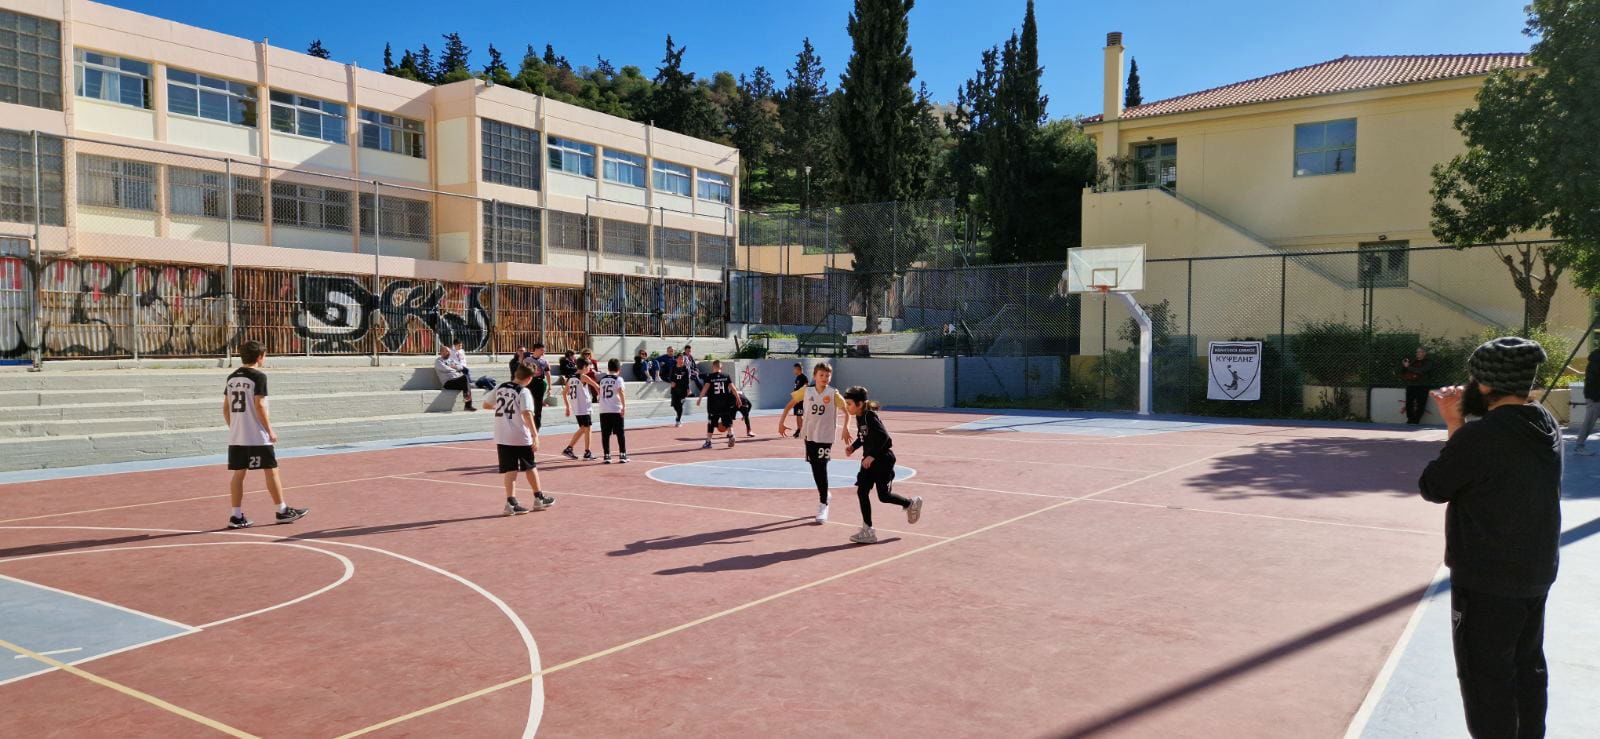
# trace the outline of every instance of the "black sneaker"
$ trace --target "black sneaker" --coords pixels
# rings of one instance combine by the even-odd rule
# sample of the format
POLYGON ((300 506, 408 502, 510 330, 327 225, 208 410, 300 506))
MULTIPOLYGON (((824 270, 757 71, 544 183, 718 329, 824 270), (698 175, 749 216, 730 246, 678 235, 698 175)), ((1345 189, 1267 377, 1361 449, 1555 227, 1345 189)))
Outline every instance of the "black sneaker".
POLYGON ((508 516, 517 515, 528 513, 531 509, 521 506, 514 498, 507 500, 504 510, 504 515, 508 516))
POLYGON ((703 444, 702 449, 710 449, 713 445, 711 439, 706 439, 703 444))
POLYGON ((624 464, 629 462, 629 458, 628 458, 627 454, 621 454, 619 458, 619 462, 624 464))
POLYGON ((253 526, 252 522, 242 515, 237 516, 230 516, 228 527, 230 529, 241 529, 253 526))
POLYGON ((294 508, 290 507, 276 514, 276 522, 280 524, 291 523, 301 518, 308 513, 309 508, 294 508))
POLYGON ((536 493, 534 504, 532 510, 541 511, 546 509, 554 505, 555 500, 552 496, 548 496, 541 493, 536 493))
POLYGON ((571 447, 567 447, 562 451, 562 455, 570 459, 577 460, 578 458, 571 447))
POLYGON ((603 455, 602 462, 604 464, 610 464, 612 463, 610 454, 603 455))
POLYGON ((478 410, 477 408, 469 403, 464 406, 463 410, 466 412, 474 412, 478 410))
POLYGON ((592 451, 586 450, 581 460, 588 461, 592 461, 596 459, 595 455, 593 455, 592 451))

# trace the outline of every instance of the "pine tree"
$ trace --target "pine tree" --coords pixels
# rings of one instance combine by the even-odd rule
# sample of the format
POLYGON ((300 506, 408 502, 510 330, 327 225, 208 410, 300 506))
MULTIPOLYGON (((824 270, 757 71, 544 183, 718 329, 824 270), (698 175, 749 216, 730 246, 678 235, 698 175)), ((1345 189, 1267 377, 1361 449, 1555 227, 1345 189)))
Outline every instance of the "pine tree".
POLYGON ((446 44, 439 65, 437 82, 443 84, 471 78, 470 65, 470 50, 464 43, 458 33, 443 34, 446 44))
POLYGON ((1140 77, 1136 57, 1131 62, 1129 75, 1126 84, 1124 104, 1124 108, 1132 108, 1142 104, 1142 93, 1140 83, 1140 77))
POLYGON ((383 54, 382 71, 386 74, 393 75, 396 69, 393 59, 392 52, 392 48, 390 43, 386 42, 383 54))
POLYGON ((656 126, 698 138, 714 140, 718 138, 720 123, 718 113, 705 90, 695 83, 695 74, 682 71, 682 59, 688 47, 677 47, 669 34, 666 40, 666 51, 654 80, 655 86, 650 103, 650 116, 656 126))
POLYGON ((802 209, 810 209, 831 186, 834 161, 830 147, 835 129, 827 110, 829 92, 825 77, 826 71, 809 38, 804 38, 794 66, 787 72, 788 84, 776 97, 780 129, 777 151, 772 164, 779 170, 775 178, 781 199, 800 204, 802 209), (808 188, 805 169, 811 167, 808 188))
POLYGON ((408 49, 403 52, 402 57, 397 67, 390 74, 399 77, 416 81, 422 81, 421 73, 417 61, 416 56, 408 49))
POLYGON ((596 59, 597 65, 596 70, 606 77, 611 78, 615 77, 617 73, 616 69, 610 60, 597 55, 596 59))
POLYGON ((772 179, 771 163, 778 141, 779 130, 776 105, 773 101, 774 87, 773 79, 764 67, 757 66, 749 77, 740 75, 737 85, 737 100, 729 115, 731 142, 740 151, 741 173, 741 203, 745 208, 764 203, 766 194, 770 192, 772 179))
POLYGON ((431 84, 436 83, 439 75, 438 70, 434 62, 431 51, 427 45, 423 43, 416 57, 415 62, 419 80, 431 84))
POLYGON ((553 49, 553 45, 547 43, 543 58, 543 63, 548 66, 560 68, 570 71, 571 66, 566 57, 557 55, 553 49))
POLYGON ((511 85, 513 81, 501 52, 491 43, 488 48, 489 61, 483 70, 482 78, 491 85, 511 85))
POLYGON ((306 53, 312 56, 322 59, 329 59, 332 55, 323 45, 319 38, 313 40, 308 48, 306 53))

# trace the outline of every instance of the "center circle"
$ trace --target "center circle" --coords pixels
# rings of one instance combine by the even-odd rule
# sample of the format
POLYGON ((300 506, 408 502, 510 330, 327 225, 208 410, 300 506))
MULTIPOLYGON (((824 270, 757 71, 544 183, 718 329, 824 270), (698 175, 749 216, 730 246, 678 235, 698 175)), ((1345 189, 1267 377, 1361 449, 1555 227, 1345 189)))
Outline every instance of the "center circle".
MULTIPOLYGON (((648 478, 665 483, 704 487, 755 489, 815 489, 810 464, 802 458, 787 457, 783 458, 736 458, 679 464, 651 469, 646 473, 648 478)), ((833 459, 828 463, 829 488, 854 487, 860 464, 858 459, 843 460, 833 459)), ((915 475, 914 469, 896 464, 895 480, 905 480, 915 475)))

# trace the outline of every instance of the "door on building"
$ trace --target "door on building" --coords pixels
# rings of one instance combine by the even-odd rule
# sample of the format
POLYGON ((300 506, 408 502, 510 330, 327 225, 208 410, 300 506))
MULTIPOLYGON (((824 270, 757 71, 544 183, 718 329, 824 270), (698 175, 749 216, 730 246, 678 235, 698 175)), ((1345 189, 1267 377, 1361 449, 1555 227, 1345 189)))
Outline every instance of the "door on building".
POLYGON ((1134 168, 1132 185, 1134 189, 1144 189, 1155 187, 1175 189, 1177 178, 1177 145, 1175 141, 1136 144, 1133 149, 1134 168))

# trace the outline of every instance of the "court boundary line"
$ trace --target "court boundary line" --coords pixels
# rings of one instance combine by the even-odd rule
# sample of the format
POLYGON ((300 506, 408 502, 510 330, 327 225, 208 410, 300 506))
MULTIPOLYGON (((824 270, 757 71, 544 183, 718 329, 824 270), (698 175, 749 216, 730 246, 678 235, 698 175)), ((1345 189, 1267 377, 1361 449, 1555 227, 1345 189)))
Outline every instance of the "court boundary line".
POLYGON ((253 735, 147 693, 86 671, 73 665, 68 664, 4 640, 0 638, 0 647, 20 654, 103 687, 108 688, 156 707, 178 716, 203 725, 226 734, 243 739, 258 739, 253 735))
MULTIPOLYGON (((281 542, 240 541, 236 542, 197 542, 128 547, 95 548, 0 558, 0 566, 10 562, 94 553, 218 545, 246 545, 269 546, 282 544, 319 553, 339 560, 344 566, 344 573, 333 582, 318 589, 281 603, 197 626, 187 625, 76 593, 2 574, 0 578, 11 580, 58 592, 184 628, 186 631, 126 646, 68 662, 72 665, 79 665, 172 639, 191 635, 217 626, 251 617, 303 602, 334 589, 351 579, 355 571, 354 563, 340 554, 300 544, 281 542)), ((0 681, 0 686, 56 671, 52 668, 22 675, 0 681)))
POLYGON ((1319 525, 1428 536, 1442 536, 1442 533, 1435 531, 1333 521, 1327 521, 1269 514, 1239 512, 1187 506, 1177 506, 1154 503, 1098 498, 1091 502, 1166 509, 1247 518, 1253 518, 1319 525))
POLYGON ((956 542, 1084 500, 1175 471, 1233 451, 1229 449, 1220 451, 1127 481, 1115 484, 1081 497, 1066 499, 1020 515, 974 529, 968 532, 911 549, 769 595, 648 635, 491 686, 343 735, 336 739, 348 739, 392 726, 534 679, 542 680, 545 676, 678 633, 709 622, 797 593, 802 592, 927 551, 956 542))
MULTIPOLYGON (((659 483, 711 489, 768 490, 812 490, 815 486, 805 486, 776 488, 767 486, 753 487, 730 485, 704 485, 693 483, 660 479, 651 474, 659 467, 646 471, 645 476, 649 479, 659 483)), ((716 460, 700 462, 660 462, 652 460, 643 460, 650 463, 663 465, 663 467, 679 467, 690 466, 753 472, 773 472, 784 474, 784 470, 775 470, 752 467, 739 467, 722 464, 716 460)), ((796 457, 757 457, 753 458, 737 458, 729 461, 749 461, 771 459, 786 461, 795 461, 796 457)), ((829 488, 851 488, 856 487, 854 482, 838 485, 832 485, 833 476, 830 470, 829 476, 830 484, 829 488)), ((903 467, 912 473, 904 478, 897 478, 892 482, 900 482, 910 480, 916 476, 918 471, 914 468, 903 467)), ((830 457, 830 463, 835 460, 830 457)))
POLYGON ((1433 580, 1425 590, 1412 612, 1407 622, 1344 733, 1345 739, 1359 739, 1369 724, 1402 659, 1422 621, 1428 606, 1444 585, 1450 581, 1448 566, 1441 564, 1435 573, 1433 580))
MULTIPOLYGON (((534 672, 518 681, 539 678, 539 670, 542 666, 536 643, 524 622, 502 599, 469 579, 438 566, 400 553, 368 545, 320 539, 302 539, 241 531, 211 531, 172 529, 89 526, 6 526, 0 525, 0 529, 27 529, 133 531, 145 533, 183 533, 262 538, 291 543, 312 542, 329 545, 349 547, 381 554, 412 564, 462 584, 486 599, 506 616, 523 640, 531 666, 535 668, 534 672)), ((544 699, 541 679, 531 680, 528 721, 522 735, 526 739, 532 738, 542 718, 544 699)))
POLYGON ((1011 491, 947 483, 939 483, 920 480, 906 480, 905 483, 952 488, 1021 496, 1055 499, 1068 499, 1073 496, 1053 495, 1015 491, 1011 491))
MULTIPOLYGON (((199 630, 198 627, 140 611, 135 609, 107 602, 90 596, 84 595, 0 573, 0 579, 4 579, 56 593, 145 618, 191 632, 199 630)), ((56 553, 49 553, 38 555, 23 555, 27 558, 31 558, 50 555, 56 553)), ((19 558, 0 559, 0 563, 14 561, 19 558)))
MULTIPOLYGON (((572 492, 560 490, 548 490, 552 493, 571 496, 617 501, 646 503, 736 514, 753 515, 779 519, 801 521, 812 517, 809 516, 792 516, 788 515, 676 502, 572 492)), ((467 481, 405 476, 393 476, 397 479, 424 482, 432 482, 502 489, 501 486, 467 481)), ((949 539, 946 536, 874 527, 877 531, 938 539, 949 539)), ((855 528, 854 524, 832 521, 828 521, 827 525, 839 525, 855 528)))
MULTIPOLYGON (((102 512, 166 504, 229 497, 229 492, 195 497, 154 501, 102 508, 72 511, 0 520, 0 524, 5 524, 63 516, 102 512)), ((281 487, 283 491, 313 487, 384 479, 391 475, 378 476, 292 485, 281 487)), ((243 494, 248 495, 269 492, 264 488, 257 490, 248 490, 243 494)))

